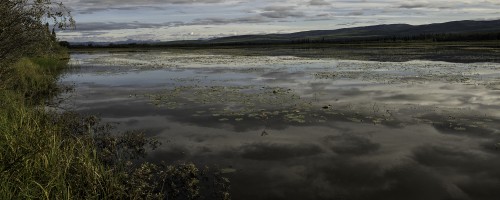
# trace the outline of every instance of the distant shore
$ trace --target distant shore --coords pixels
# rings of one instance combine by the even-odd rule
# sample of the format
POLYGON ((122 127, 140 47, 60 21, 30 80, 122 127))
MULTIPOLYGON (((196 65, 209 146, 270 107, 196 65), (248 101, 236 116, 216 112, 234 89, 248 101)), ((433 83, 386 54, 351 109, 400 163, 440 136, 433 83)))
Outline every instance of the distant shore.
POLYGON ((83 52, 104 51, 112 53, 122 52, 161 51, 201 54, 221 54, 234 55, 257 56, 292 56, 312 58, 326 58, 356 60, 388 61, 397 62, 403 62, 413 60, 426 60, 467 63, 480 62, 489 62, 500 63, 500 41, 477 41, 473 42, 442 42, 438 43, 432 42, 381 43, 345 44, 305 44, 255 45, 225 46, 182 47, 147 45, 101 46, 73 46, 69 51, 74 53, 83 52))

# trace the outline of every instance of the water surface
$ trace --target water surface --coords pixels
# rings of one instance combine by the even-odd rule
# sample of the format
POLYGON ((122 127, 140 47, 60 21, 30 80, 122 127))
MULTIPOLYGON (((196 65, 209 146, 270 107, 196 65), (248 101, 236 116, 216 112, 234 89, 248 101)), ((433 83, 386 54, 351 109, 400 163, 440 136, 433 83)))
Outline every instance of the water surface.
POLYGON ((238 55, 165 51, 139 52, 109 52, 73 53, 71 63, 75 68, 62 79, 63 84, 75 84, 75 89, 66 105, 82 113, 98 114, 107 122, 119 122, 118 129, 141 129, 164 143, 159 150, 152 152, 147 159, 153 162, 164 160, 170 162, 185 161, 222 168, 231 181, 233 199, 498 199, 500 192, 500 151, 498 147, 500 122, 500 64, 484 62, 457 63, 440 61, 412 60, 400 62, 369 61, 289 56, 238 55))

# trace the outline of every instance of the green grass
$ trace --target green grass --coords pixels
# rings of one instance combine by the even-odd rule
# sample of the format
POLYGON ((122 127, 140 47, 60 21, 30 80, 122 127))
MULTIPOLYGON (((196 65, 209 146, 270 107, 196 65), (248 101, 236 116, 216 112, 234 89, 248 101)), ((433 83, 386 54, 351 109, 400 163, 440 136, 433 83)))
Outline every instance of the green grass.
POLYGON ((92 139, 84 137, 74 137, 66 131, 69 124, 55 123, 56 118, 61 117, 56 114, 45 111, 43 102, 57 91, 56 82, 57 76, 63 65, 57 58, 44 58, 28 59, 24 58, 15 63, 8 72, 8 80, 2 80, 3 88, 0 92, 0 151, 0 199, 72 199, 76 197, 88 199, 102 198, 107 196, 112 197, 117 191, 123 193, 123 189, 114 187, 118 182, 116 174, 100 162, 96 150, 92 145, 92 139))
MULTIPOLYGON (((26 98, 33 100, 41 100, 44 98, 53 96, 58 93, 57 79, 59 74, 66 68, 67 58, 68 56, 66 52, 62 52, 49 56, 30 58, 21 58, 16 62, 7 66, 5 70, 2 70, 3 74, 0 74, 0 89, 5 90, 9 90, 24 94, 26 98)), ((32 102, 36 104, 41 102, 32 102)))
POLYGON ((207 191, 210 199, 229 199, 229 182, 216 171, 200 171, 194 164, 166 165, 158 165, 147 163, 139 163, 133 164, 133 160, 145 155, 147 145, 154 147, 158 144, 137 130, 116 135, 111 132, 112 128, 108 125, 102 125, 96 117, 85 117, 71 112, 59 113, 46 110, 46 103, 60 91, 56 81, 66 65, 65 53, 57 56, 33 58, 22 58, 0 72, 0 199, 166 199, 200 199, 200 190, 207 191), (201 180, 206 180, 205 185, 212 189, 201 189, 201 180))

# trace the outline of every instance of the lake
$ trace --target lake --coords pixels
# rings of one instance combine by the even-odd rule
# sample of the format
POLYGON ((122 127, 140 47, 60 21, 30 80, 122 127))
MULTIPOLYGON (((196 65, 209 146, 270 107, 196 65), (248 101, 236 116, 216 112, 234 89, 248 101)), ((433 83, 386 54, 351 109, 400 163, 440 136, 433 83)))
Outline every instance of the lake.
POLYGON ((316 56, 308 50, 297 50, 292 54, 254 54, 202 51, 178 51, 165 49, 142 51, 74 51, 71 56, 72 69, 62 78, 61 84, 74 85, 74 91, 68 94, 64 106, 85 114, 97 114, 106 122, 116 123, 118 130, 142 130, 163 143, 157 150, 150 152, 146 161, 187 162, 219 168, 231 182, 232 199, 498 199, 500 195, 500 63, 490 62, 495 59, 466 58, 467 54, 458 54, 460 59, 432 59, 410 56, 406 59, 391 59, 391 54, 379 59, 344 56, 340 57, 316 56))

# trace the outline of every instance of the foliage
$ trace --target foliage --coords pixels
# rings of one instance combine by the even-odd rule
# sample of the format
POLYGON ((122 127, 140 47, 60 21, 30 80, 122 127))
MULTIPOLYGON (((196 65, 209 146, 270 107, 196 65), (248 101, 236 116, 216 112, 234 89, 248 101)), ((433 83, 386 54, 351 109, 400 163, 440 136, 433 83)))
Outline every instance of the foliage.
MULTIPOLYGON (((0 143, 0 199, 30 199, 34 198, 57 199, 66 199, 74 197, 96 198, 103 194, 109 194, 113 191, 117 191, 117 178, 112 171, 101 164, 93 147, 84 138, 70 137, 63 130, 64 124, 56 124, 53 119, 55 115, 49 114, 40 106, 42 101, 26 98, 26 95, 31 96, 30 91, 34 94, 46 94, 46 90, 50 90, 55 84, 55 75, 49 72, 52 66, 47 65, 43 67, 32 60, 22 59, 14 65, 16 69, 11 75, 24 79, 18 82, 10 82, 5 86, 9 89, 0 89, 0 130, 1 134, 0 143)), ((41 61, 38 63, 53 63, 41 61)))
POLYGON ((11 63, 24 56, 29 56, 52 53, 58 46, 55 42, 55 37, 53 33, 55 27, 62 29, 74 26, 75 22, 72 17, 70 11, 61 3, 56 3, 51 0, 1 0, 0 5, 0 67, 5 68, 7 63, 11 63), (49 23, 53 25, 52 30, 50 30, 49 23))
POLYGON ((0 83, 0 89, 14 90, 22 94, 27 99, 34 101, 43 101, 47 97, 53 96, 58 93, 60 88, 56 86, 56 77, 51 74, 58 73, 63 70, 64 62, 53 58, 41 58, 31 59, 23 58, 10 66, 9 70, 5 72, 5 77, 0 83))

